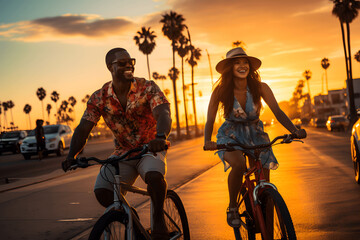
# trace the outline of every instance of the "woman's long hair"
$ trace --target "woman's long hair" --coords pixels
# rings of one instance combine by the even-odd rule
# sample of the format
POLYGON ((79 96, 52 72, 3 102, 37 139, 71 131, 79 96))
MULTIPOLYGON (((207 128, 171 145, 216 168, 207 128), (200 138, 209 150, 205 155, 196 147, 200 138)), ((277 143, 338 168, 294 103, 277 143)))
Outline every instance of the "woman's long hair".
MULTIPOLYGON (((215 87, 213 93, 215 96, 215 101, 221 103, 221 107, 223 111, 224 117, 228 117, 231 112, 233 108, 234 96, 233 65, 234 61, 229 61, 224 70, 221 76, 215 84, 215 87)), ((258 71, 253 69, 249 61, 250 70, 249 68, 249 73, 247 77, 247 85, 253 97, 254 103, 258 106, 258 110, 262 109, 261 108, 261 79, 258 71)))

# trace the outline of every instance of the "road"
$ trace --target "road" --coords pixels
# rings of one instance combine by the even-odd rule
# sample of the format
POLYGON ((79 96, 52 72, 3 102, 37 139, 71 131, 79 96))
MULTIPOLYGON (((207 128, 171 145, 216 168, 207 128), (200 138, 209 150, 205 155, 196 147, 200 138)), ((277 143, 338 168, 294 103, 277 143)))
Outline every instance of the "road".
MULTIPOLYGON (((286 202, 291 213, 299 239, 359 239, 360 227, 360 205, 358 200, 360 196, 359 185, 355 184, 349 148, 349 134, 341 133, 331 133, 321 130, 308 128, 308 137, 304 143, 295 143, 273 147, 280 164, 279 170, 272 171, 271 180, 278 188, 286 202)), ((75 171, 56 178, 52 180, 5 192, 0 193, 0 235, 4 239, 86 239, 87 231, 101 214, 103 210, 96 202, 92 189, 98 167, 93 167, 88 169, 75 171)), ((220 161, 210 152, 202 152, 202 137, 180 143, 172 147, 168 155, 168 167, 167 180, 170 188, 176 188, 185 205, 189 220, 192 239, 233 239, 232 230, 226 224, 226 218, 225 211, 228 203, 227 186, 226 182, 228 172, 224 174, 222 164, 216 164, 220 161)), ((284 129, 278 126, 268 128, 270 137, 285 133, 284 129)), ((142 202, 141 198, 129 194, 129 199, 136 205, 142 202)), ((140 179, 135 183, 139 186, 145 186, 140 179)), ((16 183, 32 181, 22 179, 16 183)), ((91 154, 90 150, 85 150, 85 155, 91 154)), ((61 173, 57 169, 52 175, 61 173)), ((0 160, 0 167, 2 168, 2 156, 0 160)), ((103 145, 112 146, 108 142, 103 145)), ((141 217, 143 210, 139 209, 141 217)), ((100 146, 105 151, 106 147, 100 146)))

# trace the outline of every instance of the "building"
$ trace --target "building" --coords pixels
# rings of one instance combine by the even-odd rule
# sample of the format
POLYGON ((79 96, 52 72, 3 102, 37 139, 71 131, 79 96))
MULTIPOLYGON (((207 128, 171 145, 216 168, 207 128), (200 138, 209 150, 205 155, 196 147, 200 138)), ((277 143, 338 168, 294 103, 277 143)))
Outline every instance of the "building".
POLYGON ((347 92, 345 88, 344 89, 330 90, 327 95, 324 95, 320 94, 316 96, 314 96, 314 113, 316 117, 316 118, 325 119, 332 115, 346 115, 349 113, 348 106, 347 92))

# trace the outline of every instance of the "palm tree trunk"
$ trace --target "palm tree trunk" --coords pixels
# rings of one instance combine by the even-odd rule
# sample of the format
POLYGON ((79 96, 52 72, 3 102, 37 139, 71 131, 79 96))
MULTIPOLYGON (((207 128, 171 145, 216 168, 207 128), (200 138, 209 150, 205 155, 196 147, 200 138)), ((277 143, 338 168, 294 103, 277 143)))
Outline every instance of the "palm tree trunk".
POLYGON ((7 122, 6 111, 4 111, 4 123, 5 131, 7 131, 7 122))
POLYGON ((351 56, 350 37, 350 26, 348 22, 346 24, 347 31, 348 53, 349 58, 348 59, 349 63, 349 67, 348 71, 349 75, 348 84, 349 98, 350 116, 350 125, 349 129, 352 129, 352 125, 355 123, 356 119, 356 112, 354 100, 354 91, 353 84, 352 71, 351 56))
POLYGON ((198 136, 199 132, 198 134, 197 120, 196 107, 195 98, 194 81, 194 66, 191 67, 192 84, 192 92, 193 108, 194 114, 195 130, 195 136, 198 136))
POLYGON ((189 132, 188 121, 187 111, 186 102, 185 83, 184 78, 184 62, 183 58, 181 58, 182 68, 182 79, 183 95, 184 107, 185 117, 186 129, 186 133, 188 137, 190 136, 189 132))
POLYGON ((148 54, 146 54, 147 60, 147 65, 148 69, 149 81, 151 78, 150 72, 149 59, 148 54))
MULTIPOLYGON (((180 139, 180 131, 179 114, 178 109, 177 96, 176 85, 176 81, 177 80, 173 79, 173 88, 174 94, 175 106, 176 124, 177 138, 180 139)), ((173 40, 172 44, 173 58, 173 67, 175 70, 175 43, 173 40)))
POLYGON ((30 130, 32 129, 31 118, 30 117, 30 113, 27 115, 29 116, 30 130))
POLYGON ((348 60, 346 48, 346 43, 344 29, 343 24, 340 20, 341 27, 342 37, 344 51, 345 59, 346 67, 347 81, 349 78, 349 73, 348 60))
POLYGON ((13 117, 12 107, 10 110, 12 122, 15 126, 14 122, 13 117))
POLYGON ((45 120, 44 113, 44 112, 43 99, 42 101, 41 99, 42 109, 43 120, 45 120))
POLYGON ((327 95, 329 90, 328 89, 328 80, 327 75, 327 71, 325 68, 325 75, 326 87, 327 93, 327 95))

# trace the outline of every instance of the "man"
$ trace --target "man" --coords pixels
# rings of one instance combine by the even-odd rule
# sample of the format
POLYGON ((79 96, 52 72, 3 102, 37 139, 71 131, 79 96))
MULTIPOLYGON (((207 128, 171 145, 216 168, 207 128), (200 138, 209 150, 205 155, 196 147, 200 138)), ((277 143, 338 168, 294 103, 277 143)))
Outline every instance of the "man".
POLYGON ((37 151, 39 158, 39 160, 42 160, 43 156, 43 153, 45 149, 45 138, 43 124, 44 121, 40 119, 37 119, 36 122, 35 134, 37 146, 37 151))
MULTIPOLYGON (((91 131, 102 116, 116 138, 116 148, 112 155, 120 155, 133 148, 149 143, 149 150, 155 154, 147 154, 142 159, 121 163, 120 170, 121 180, 133 185, 139 174, 147 184, 148 191, 154 204, 154 222, 152 239, 168 239, 163 210, 163 206, 167 188, 167 184, 164 177, 166 172, 166 162, 165 157, 166 139, 171 129, 171 122, 169 102, 159 88, 154 82, 133 76, 135 61, 124 48, 114 48, 108 52, 105 59, 107 67, 112 76, 112 81, 108 82, 100 89, 93 93, 89 100, 85 111, 80 123, 74 133, 67 158, 63 163, 64 172, 70 167, 73 160, 83 148, 91 131)), ((109 168, 101 168, 95 184, 94 191, 97 199, 102 206, 107 207, 113 202, 113 185, 100 176, 111 176, 109 168)))

